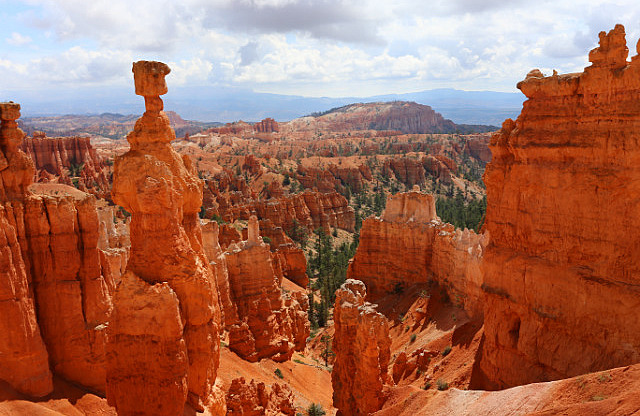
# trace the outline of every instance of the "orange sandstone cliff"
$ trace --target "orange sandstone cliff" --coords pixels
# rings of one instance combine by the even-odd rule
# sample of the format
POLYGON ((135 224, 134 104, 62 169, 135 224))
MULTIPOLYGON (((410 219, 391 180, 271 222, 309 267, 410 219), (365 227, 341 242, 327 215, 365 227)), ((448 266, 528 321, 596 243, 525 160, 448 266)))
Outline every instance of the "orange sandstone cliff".
POLYGON ((2 104, 2 156, 0 160, 0 197, 4 238, 0 245, 2 256, 1 263, 8 266, 1 271, 8 275, 11 288, 5 287, 3 294, 13 309, 0 317, 10 336, 6 346, 14 364, 2 364, 10 374, 0 376, 19 391, 34 396, 43 396, 51 391, 51 373, 97 392, 103 392, 105 388, 105 351, 106 329, 112 307, 111 294, 115 285, 114 274, 106 258, 108 250, 115 264, 120 256, 126 259, 126 250, 112 252, 110 243, 100 244, 99 210, 94 197, 64 185, 32 185, 34 169, 33 163, 18 147, 24 135, 16 126, 15 121, 19 116, 19 104, 2 104), (44 355, 39 340, 40 336, 46 348, 44 355), (23 376, 31 372, 30 380, 24 380, 23 376), (28 371, 23 367, 28 363, 32 366, 28 371), (16 315, 15 307, 22 311, 16 315))
POLYGON ((52 375, 48 365, 48 354, 38 325, 33 294, 29 287, 28 273, 16 227, 23 224, 23 214, 21 202, 25 193, 25 185, 30 182, 29 175, 34 169, 32 164, 18 147, 24 135, 15 122, 19 117, 20 105, 13 103, 0 103, 0 273, 0 334, 0 354, 3 358, 0 362, 0 379, 7 382, 17 391, 33 396, 45 396, 53 390, 52 375), (16 224, 16 213, 20 222, 16 224))
POLYGON ((198 214, 202 201, 202 183, 188 156, 180 157, 169 144, 175 137, 167 116, 162 112, 163 104, 159 96, 168 92, 164 78, 170 71, 167 65, 158 62, 140 61, 133 65, 136 94, 144 96, 146 111, 127 138, 132 150, 115 160, 112 199, 131 213, 131 256, 122 282, 115 294, 113 315, 109 327, 109 342, 107 348, 107 399, 121 414, 178 415, 186 402, 199 411, 211 405, 219 412, 221 399, 214 388, 219 358, 220 310, 216 283, 202 244, 202 234, 198 214))
POLYGON ((277 132, 279 131, 279 124, 272 118, 266 118, 261 121, 255 124, 254 128, 256 132, 266 133, 277 132))
POLYGON ((637 198, 640 183, 638 134, 640 127, 640 55, 628 62, 624 27, 618 25, 608 33, 601 32, 599 46, 588 55, 592 64, 581 73, 545 76, 538 70, 531 71, 518 87, 528 98, 518 119, 505 121, 501 131, 491 138, 492 160, 485 173, 488 205, 485 227, 491 238, 484 257, 485 339, 480 367, 484 375, 484 387, 499 388, 540 381, 557 379, 640 362, 640 322, 637 318, 640 276, 640 228, 637 198))
POLYGON ((336 192, 322 193, 311 191, 306 191, 299 194, 290 195, 277 198, 253 200, 249 198, 243 198, 236 201, 231 197, 219 193, 215 198, 218 204, 217 213, 225 220, 231 222, 235 220, 248 220, 251 215, 255 215, 261 220, 270 220, 274 226, 280 227, 287 232, 293 228, 295 223, 312 231, 318 228, 323 228, 327 234, 333 228, 338 228, 353 232, 355 225, 355 213, 345 197, 336 192))
POLYGON ((435 282, 448 289, 452 298, 473 316, 482 316, 482 275, 480 267, 486 239, 484 235, 468 230, 455 229, 452 225, 443 222, 436 216, 435 199, 431 195, 415 190, 390 196, 381 218, 369 217, 363 223, 360 236, 360 243, 355 256, 348 269, 348 277, 364 282, 371 299, 376 300, 389 293, 401 291, 413 284, 435 282))
POLYGON ((236 415, 277 416, 284 415, 293 416, 297 413, 293 401, 293 395, 291 390, 286 384, 274 383, 269 387, 263 382, 256 382, 253 380, 248 384, 243 377, 233 380, 230 386, 226 397, 227 403, 227 415, 236 415))

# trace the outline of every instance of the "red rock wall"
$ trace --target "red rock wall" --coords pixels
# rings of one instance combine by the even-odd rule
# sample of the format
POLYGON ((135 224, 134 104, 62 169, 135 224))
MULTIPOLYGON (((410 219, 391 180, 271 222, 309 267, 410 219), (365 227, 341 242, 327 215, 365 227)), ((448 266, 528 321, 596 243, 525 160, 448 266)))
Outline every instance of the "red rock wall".
MULTIPOLYGON (((223 250, 220 245, 219 240, 219 230, 224 228, 226 224, 221 227, 216 221, 211 221, 204 224, 202 228, 204 249, 214 275, 219 295, 218 297, 221 310, 221 324, 226 328, 238 322, 238 314, 236 305, 232 302, 228 271, 227 260, 223 250)), ((241 237, 237 240, 241 241, 241 237)))
POLYGON ((333 131, 371 130, 394 130, 406 133, 453 133, 456 129, 455 123, 445 118, 430 107, 412 102, 394 101, 396 102, 370 103, 364 103, 352 104, 320 116, 293 120, 297 129, 323 129, 333 131), (300 125, 298 121, 310 119, 311 123, 305 123, 309 126, 300 125))
POLYGON ((66 379, 99 391, 105 391, 105 360, 104 351, 106 326, 112 309, 111 296, 115 283, 112 276, 103 274, 98 243, 98 218, 94 197, 74 190, 69 191, 79 194, 75 196, 63 195, 62 188, 58 196, 42 195, 29 198, 24 205, 24 239, 26 243, 26 253, 30 266, 30 275, 38 311, 38 321, 49 353, 52 370, 66 379))
POLYGON ((375 305, 365 302, 366 292, 365 285, 360 281, 348 279, 336 293, 334 313, 335 333, 333 341, 333 349, 336 355, 331 377, 333 389, 333 404, 338 410, 338 415, 367 415, 380 409, 384 403, 382 391, 384 384, 388 382, 387 368, 389 363, 391 342, 388 322, 384 316, 375 310, 375 305))
POLYGON ((253 380, 248 384, 244 378, 232 379, 232 382, 227 393, 227 415, 235 415, 276 416, 285 415, 294 416, 296 413, 293 394, 291 390, 287 384, 273 383, 270 388, 262 382, 257 383, 253 380))
POLYGON ((411 187, 417 184, 423 184, 425 180, 425 168, 420 160, 404 157, 397 159, 389 159, 385 160, 384 170, 388 172, 392 172, 399 181, 411 187))
POLYGON ((255 131, 263 133, 267 133, 278 132, 279 130, 279 126, 277 122, 272 118, 267 118, 265 119, 264 119, 260 122, 256 123, 254 126, 255 131))
POLYGON ((6 123, 19 117, 19 106, 15 104, 0 104, 0 118, 2 122, 0 141, 1 159, 8 163, 0 168, 0 208, 3 239, 0 243, 0 263, 5 264, 6 282, 12 282, 11 288, 3 286, 2 297, 11 302, 2 304, 10 308, 0 316, 0 326, 8 330, 4 334, 15 332, 8 344, 0 346, 2 353, 12 357, 12 363, 2 364, 2 378, 18 390, 31 395, 41 396, 51 391, 51 371, 71 382, 104 392, 105 384, 104 356, 105 330, 111 310, 111 293, 115 283, 108 267, 103 267, 101 260, 98 213, 94 197, 64 185, 49 185, 45 190, 32 185, 34 168, 33 163, 18 147, 24 135, 14 123, 6 123), (19 345, 21 352, 15 350, 19 345))
POLYGON ((82 165, 82 169, 79 173, 78 188, 104 198, 109 196, 110 185, 108 177, 108 169, 91 144, 89 137, 61 137, 55 138, 36 137, 25 139, 20 147, 34 161, 36 168, 36 181, 43 181, 47 182, 53 179, 68 185, 72 185, 70 174, 72 164, 76 166, 82 165))
POLYGON ((488 205, 485 227, 492 237, 485 255, 485 341, 480 366, 486 378, 485 386, 498 388, 565 377, 640 362, 640 322, 637 318, 640 276, 640 231, 638 195, 640 150, 640 59, 637 55, 628 63, 624 27, 617 26, 608 34, 600 33, 600 46, 589 53, 591 64, 583 73, 546 76, 534 69, 518 86, 528 98, 518 119, 505 121, 501 131, 491 138, 492 160, 485 173, 488 205))
POLYGON ((21 224, 22 209, 17 209, 18 218, 16 222, 13 206, 7 202, 6 207, 0 205, 0 334, 0 354, 3 358, 0 362, 0 379, 6 381, 16 390, 27 395, 39 397, 47 395, 53 390, 52 377, 48 363, 48 354, 40 332, 35 309, 35 302, 29 286, 28 276, 17 234, 16 225, 21 224))
POLYGON ((414 191, 390 196, 382 218, 370 217, 365 220, 360 235, 360 244, 348 270, 348 277, 362 281, 366 284, 369 297, 374 301, 388 294, 412 284, 427 283, 431 280, 435 280, 449 291, 450 297, 474 316, 482 316, 482 274, 480 268, 485 242, 485 237, 468 230, 456 230, 452 225, 441 222, 436 215, 434 198, 430 195, 414 191))
POLYGON ((467 138, 464 149, 464 153, 484 163, 487 163, 491 161, 492 155, 489 147, 490 135, 486 134, 482 134, 484 135, 471 136, 467 138))
POLYGON ((342 195, 335 193, 324 194, 310 191, 302 193, 288 196, 280 199, 262 200, 231 206, 225 211, 221 211, 222 217, 230 221, 239 219, 248 220, 251 215, 255 215, 261 220, 270 220, 274 226, 280 227, 287 231, 291 230, 295 222, 311 231, 322 227, 328 234, 334 228, 338 228, 353 232, 355 225, 355 214, 353 208, 348 205, 348 201, 342 195))
POLYGON ((107 395, 110 405, 116 407, 119 415, 178 415, 183 413, 188 391, 188 372, 189 368, 187 347, 183 335, 184 329, 177 295, 166 282, 150 285, 129 271, 125 274, 113 301, 117 305, 111 317, 110 341, 107 347, 109 378, 107 386, 107 395), (138 400, 129 400, 133 396, 138 400))

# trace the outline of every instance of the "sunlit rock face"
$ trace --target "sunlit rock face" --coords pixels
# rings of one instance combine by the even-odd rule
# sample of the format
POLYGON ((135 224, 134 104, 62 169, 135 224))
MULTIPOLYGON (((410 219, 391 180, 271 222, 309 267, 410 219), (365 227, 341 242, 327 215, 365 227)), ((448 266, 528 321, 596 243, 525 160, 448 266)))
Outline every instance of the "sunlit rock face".
POLYGON ((388 198, 385 210, 380 218, 370 217, 366 219, 360 232, 360 244, 348 270, 348 278, 364 281, 370 299, 375 302, 390 293, 396 292, 414 284, 426 284, 432 281, 437 283, 447 290, 450 296, 472 316, 478 317, 482 315, 482 273, 480 268, 484 249, 487 239, 484 234, 477 234, 471 230, 461 230, 441 221, 436 215, 435 198, 431 195, 414 190, 410 192, 396 194, 388 198))
POLYGON ((26 138, 20 148, 34 161, 36 168, 36 182, 55 182, 73 185, 75 180, 78 189, 106 199, 110 198, 110 185, 108 175, 108 168, 91 144, 89 137, 62 137, 48 138, 43 133, 31 138, 26 138), (77 175, 77 178, 72 178, 71 175, 77 175))
POLYGON ((34 170, 32 162, 17 148, 25 134, 17 126, 16 120, 20 117, 20 105, 15 103, 0 103, 0 303, 0 354, 3 358, 0 363, 0 379, 10 384, 14 389, 32 396, 45 396, 53 390, 52 376, 48 363, 48 355, 37 320, 34 296, 29 284, 28 270, 20 240, 24 237, 24 206, 23 201, 26 196, 26 187, 33 180, 29 176, 34 170))
MULTIPOLYGON (((0 111, 0 237, 0 271, 1 281, 0 298, 3 312, 0 316, 0 326, 6 335, 0 342, 0 350, 6 358, 0 366, 0 379, 8 382, 14 389, 32 396, 44 396, 52 391, 52 373, 74 383, 98 392, 105 391, 105 354, 106 328, 112 308, 111 296, 121 272, 115 267, 120 260, 126 259, 126 249, 114 248, 100 225, 101 208, 97 206, 95 197, 63 184, 32 185, 35 170, 32 160, 19 149, 24 133, 17 127, 20 105, 13 103, 1 103, 0 111)), ((113 216, 108 220, 113 227, 113 216)))
POLYGON ((634 56, 629 63, 624 28, 618 25, 608 33, 601 32, 599 46, 589 53, 591 65, 581 73, 545 76, 538 70, 531 71, 517 86, 528 98, 518 119, 505 121, 501 131, 492 137, 490 147, 494 156, 485 173, 488 205, 485 227, 491 238, 485 254, 483 288, 486 295, 485 316, 485 340, 480 366, 485 376, 484 387, 498 388, 565 377, 640 362, 640 322, 637 317, 640 294, 640 205, 637 200, 640 190, 640 57, 634 56))

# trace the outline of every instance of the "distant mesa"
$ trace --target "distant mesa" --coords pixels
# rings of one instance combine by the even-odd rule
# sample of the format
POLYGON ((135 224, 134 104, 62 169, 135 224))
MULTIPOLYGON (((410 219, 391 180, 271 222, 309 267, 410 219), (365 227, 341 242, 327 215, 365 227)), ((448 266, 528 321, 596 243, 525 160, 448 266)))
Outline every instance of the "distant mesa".
POLYGON ((480 126, 458 125, 442 116, 429 106, 407 101, 391 101, 389 102, 361 103, 351 104, 297 119, 289 123, 289 127, 293 130, 303 130, 307 129, 333 131, 370 130, 397 131, 406 134, 488 132, 498 129, 491 126, 480 126))

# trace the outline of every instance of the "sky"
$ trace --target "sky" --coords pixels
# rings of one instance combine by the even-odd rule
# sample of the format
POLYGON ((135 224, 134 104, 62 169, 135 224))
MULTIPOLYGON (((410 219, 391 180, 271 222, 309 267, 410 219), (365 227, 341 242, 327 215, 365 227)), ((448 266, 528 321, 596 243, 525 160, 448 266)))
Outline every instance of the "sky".
POLYGON ((607 1, 453 0, 210 0, 36 0, 18 1, 0 0, 0 95, 15 90, 49 91, 87 87, 127 86, 132 83, 131 62, 143 59, 165 61, 173 70, 167 79, 169 86, 213 86, 241 88, 262 92, 320 97, 367 96, 442 88, 513 92, 518 82, 534 67, 550 74, 554 68, 560 73, 581 71, 587 64, 588 51, 597 45, 598 32, 612 29, 617 22, 625 25, 630 56, 636 55, 636 44, 640 35, 640 2, 636 0, 607 1))

